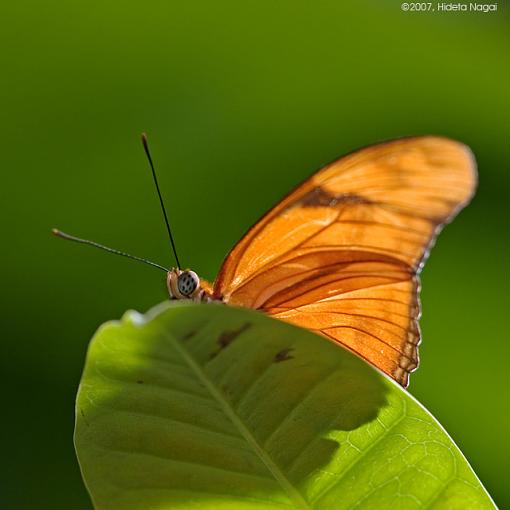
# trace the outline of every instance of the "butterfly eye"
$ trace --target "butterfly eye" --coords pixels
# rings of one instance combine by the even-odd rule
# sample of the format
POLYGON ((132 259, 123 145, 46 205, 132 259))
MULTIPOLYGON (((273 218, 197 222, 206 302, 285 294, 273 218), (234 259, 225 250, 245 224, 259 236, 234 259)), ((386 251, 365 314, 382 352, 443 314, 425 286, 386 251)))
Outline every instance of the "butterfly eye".
POLYGON ((199 286, 199 277, 195 272, 191 271, 183 271, 178 277, 177 284, 178 290, 182 295, 187 297, 192 295, 199 286))

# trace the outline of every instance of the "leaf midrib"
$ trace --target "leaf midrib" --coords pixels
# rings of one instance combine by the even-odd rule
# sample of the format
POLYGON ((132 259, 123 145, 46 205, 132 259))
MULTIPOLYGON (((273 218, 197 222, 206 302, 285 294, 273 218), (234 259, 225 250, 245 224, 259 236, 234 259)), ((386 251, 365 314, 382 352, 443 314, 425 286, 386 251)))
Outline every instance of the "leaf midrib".
POLYGON ((175 348, 190 368, 200 380, 238 430, 241 435, 253 449, 282 488, 296 507, 305 510, 311 510, 312 508, 306 501, 300 493, 292 484, 263 448, 258 443, 250 431, 244 424, 223 394, 209 378, 202 368, 186 350, 179 341, 164 331, 161 333, 173 344, 175 348))

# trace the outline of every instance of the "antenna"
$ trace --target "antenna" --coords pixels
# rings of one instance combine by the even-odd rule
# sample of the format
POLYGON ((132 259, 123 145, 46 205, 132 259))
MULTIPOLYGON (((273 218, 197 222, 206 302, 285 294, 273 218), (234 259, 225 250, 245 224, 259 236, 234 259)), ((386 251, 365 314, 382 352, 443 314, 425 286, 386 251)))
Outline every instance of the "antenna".
POLYGON ((178 257, 169 222, 160 190, 156 174, 151 155, 149 150, 148 143, 148 139, 146 133, 142 133, 141 138, 144 149, 149 162, 152 173, 153 178, 157 191, 166 226, 177 266, 179 270, 181 266, 178 257))
POLYGON ((129 254, 118 250, 113 249, 92 241, 79 238, 65 233, 59 230, 54 228, 51 232, 56 236, 68 240, 92 246, 106 251, 114 254, 119 255, 135 260, 139 261, 157 268, 162 270, 168 273, 169 269, 166 268, 148 260, 135 256, 129 254))

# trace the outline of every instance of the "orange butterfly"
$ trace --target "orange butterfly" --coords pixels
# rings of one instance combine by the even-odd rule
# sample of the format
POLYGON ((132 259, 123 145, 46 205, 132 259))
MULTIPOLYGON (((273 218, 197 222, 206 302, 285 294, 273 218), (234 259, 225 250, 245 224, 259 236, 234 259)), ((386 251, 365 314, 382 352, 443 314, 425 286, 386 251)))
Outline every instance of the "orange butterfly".
MULTIPOLYGON (((469 148, 458 142, 444 138, 428 136, 396 140, 365 148, 339 159, 320 170, 289 194, 251 228, 226 257, 214 284, 207 283, 190 270, 168 269, 167 282, 171 299, 192 299, 198 301, 219 301, 233 305, 258 309, 272 316, 319 333, 351 350, 406 387, 411 373, 418 365, 420 303, 419 298, 420 283, 418 275, 438 232, 472 197, 476 184, 476 163, 469 148)), ((60 237, 105 247, 54 231, 60 237)), ((145 139, 144 143, 157 186, 156 178, 145 139)))

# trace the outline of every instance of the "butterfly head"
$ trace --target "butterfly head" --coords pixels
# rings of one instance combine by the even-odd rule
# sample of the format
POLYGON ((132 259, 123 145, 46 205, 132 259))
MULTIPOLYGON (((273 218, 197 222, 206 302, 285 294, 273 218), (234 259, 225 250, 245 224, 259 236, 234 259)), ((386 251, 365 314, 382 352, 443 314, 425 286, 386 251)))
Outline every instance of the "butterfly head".
POLYGON ((200 294, 201 288, 200 279, 194 271, 189 270, 171 269, 167 275, 167 287, 171 298, 176 299, 196 299, 200 294))

